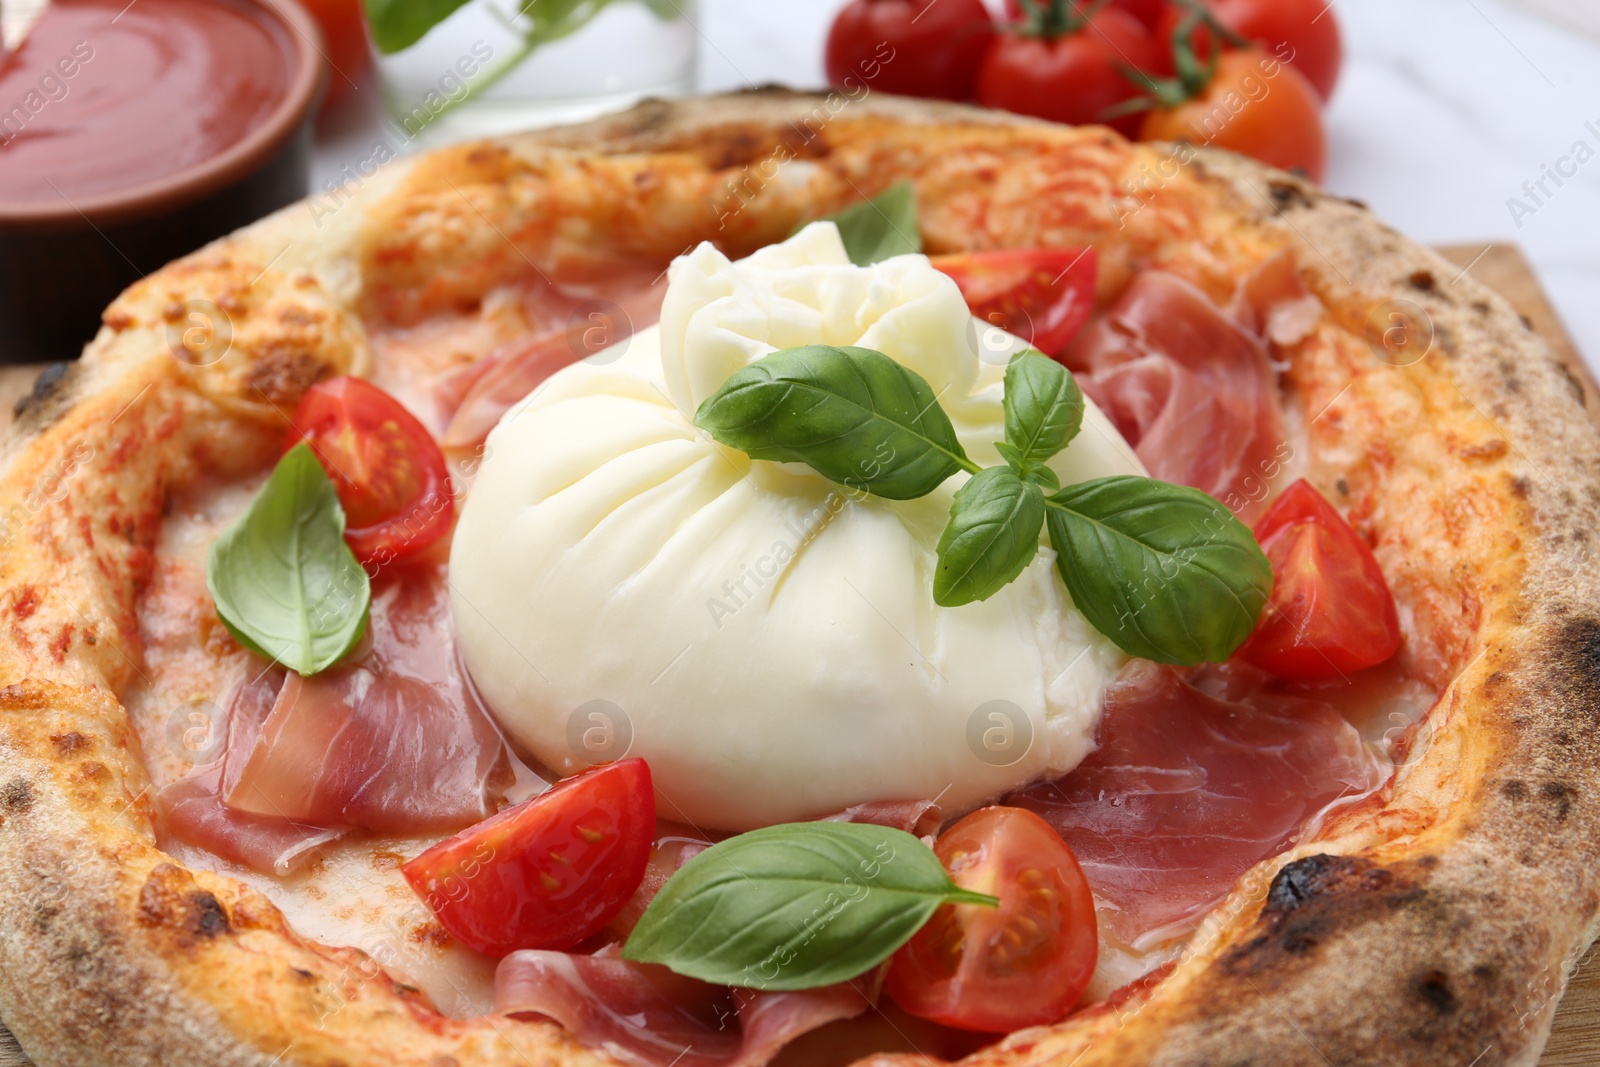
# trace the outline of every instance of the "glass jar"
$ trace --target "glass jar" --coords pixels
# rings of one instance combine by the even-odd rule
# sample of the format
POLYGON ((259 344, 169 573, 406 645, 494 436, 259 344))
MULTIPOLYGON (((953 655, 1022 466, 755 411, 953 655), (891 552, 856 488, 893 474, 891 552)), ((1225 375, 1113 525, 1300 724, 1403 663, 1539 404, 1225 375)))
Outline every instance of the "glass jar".
POLYGON ((628 106, 647 96, 679 96, 693 91, 699 35, 695 0, 470 0, 413 46, 378 59, 389 116, 412 141, 434 144, 589 118, 628 106))

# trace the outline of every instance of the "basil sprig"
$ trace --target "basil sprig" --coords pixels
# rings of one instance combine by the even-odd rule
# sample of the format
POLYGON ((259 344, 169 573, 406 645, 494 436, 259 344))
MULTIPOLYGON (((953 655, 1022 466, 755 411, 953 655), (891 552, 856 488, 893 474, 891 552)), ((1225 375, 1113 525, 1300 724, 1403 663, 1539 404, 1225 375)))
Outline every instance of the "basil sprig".
POLYGON ((858 266, 867 266, 898 255, 920 253, 923 247, 918 221, 914 189, 910 182, 902 180, 891 186, 876 197, 860 202, 833 214, 820 217, 819 221, 831 221, 836 224, 847 253, 852 263, 858 266))
POLYGON ((808 346, 774 353, 739 371, 699 408, 695 422, 719 441, 759 459, 803 462, 831 480, 890 499, 913 499, 931 492, 959 470, 975 476, 954 495, 949 522, 938 543, 934 601, 947 608, 985 600, 1016 579, 1036 555, 1041 533, 1047 530, 1064 583, 1084 617, 1126 653, 1159 662, 1188 665, 1226 659, 1250 635, 1272 589, 1271 567, 1253 536, 1221 503, 1198 490, 1140 477, 1104 478, 1062 488, 1049 463, 1081 430, 1085 400, 1068 370, 1035 350, 1017 354, 1006 368, 1004 402, 1006 441, 995 443, 1006 465, 981 470, 967 457, 929 385, 913 372, 871 349, 808 346))
POLYGON ((947 416, 925 379, 881 353, 867 349, 811 345, 774 353, 736 372, 698 408, 694 423, 721 442, 760 460, 804 463, 833 481, 889 499, 904 500, 927 495, 960 469, 975 473, 980 469, 968 459, 947 416))
POLYGON ((207 582, 221 620, 243 646, 302 675, 313 675, 339 661, 362 637, 369 619, 370 579, 344 540, 345 515, 332 484, 310 447, 302 443, 285 454, 243 517, 213 543, 209 552, 207 582))
POLYGON ((798 990, 830 985, 869 972, 910 939, 944 903, 998 906, 996 898, 956 887, 935 854, 917 838, 901 830, 865 824, 814 822, 778 825, 750 832, 717 844, 689 860, 660 890, 621 950, 624 959, 661 964, 678 973, 713 983, 763 990, 798 990))

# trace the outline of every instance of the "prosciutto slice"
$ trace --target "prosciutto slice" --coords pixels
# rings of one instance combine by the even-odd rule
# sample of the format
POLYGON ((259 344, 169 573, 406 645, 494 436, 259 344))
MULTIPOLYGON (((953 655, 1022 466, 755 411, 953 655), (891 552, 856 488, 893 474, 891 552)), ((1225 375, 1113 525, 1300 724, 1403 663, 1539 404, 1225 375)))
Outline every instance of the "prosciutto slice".
POLYGON ((1262 341, 1217 308, 1200 290, 1170 273, 1150 269, 1137 275, 1117 304, 1085 329, 1063 357, 1085 390, 1115 423, 1154 478, 1200 488, 1242 513, 1266 495, 1257 488, 1277 471, 1284 432, 1270 364, 1262 341))
MULTIPOLYGON (((307 679, 288 674, 236 776, 230 772, 223 800, 235 812, 329 826, 399 833, 452 832, 496 812, 514 778, 505 744, 473 693, 455 654, 443 566, 396 569, 375 584, 367 648, 350 663, 307 679)), ((230 740, 230 768, 236 745, 230 740)))
POLYGON ((937 835, 943 821, 942 811, 933 800, 916 801, 880 801, 856 805, 820 821, 864 823, 899 829, 921 837, 937 835))
POLYGON ((500 961, 495 980, 495 1012, 515 1016, 541 1016, 557 1022, 588 1047, 602 1049, 623 1062, 646 1067, 762 1067, 793 1038, 833 1021, 858 1016, 872 1007, 866 995, 849 983, 801 992, 769 993, 730 989, 679 976, 660 966, 636 963, 605 954, 586 956, 544 951, 519 951, 500 961))
POLYGON ((283 876, 307 864, 321 847, 343 836, 344 831, 237 811, 226 806, 221 797, 235 782, 282 685, 285 672, 272 667, 237 686, 229 701, 225 716, 228 740, 223 757, 157 792, 155 799, 162 839, 175 839, 260 872, 283 876))
POLYGON ((537 324, 533 332, 442 378, 435 387, 435 397, 447 427, 439 442, 447 451, 476 448, 509 409, 558 370, 620 342, 658 321, 665 290, 663 279, 625 278, 606 288, 611 298, 603 301, 579 292, 541 284, 526 308, 537 324))
POLYGON ((1199 920, 1250 866, 1282 851, 1322 812, 1339 800, 1367 794, 1383 782, 1380 766, 1357 732, 1334 708, 1318 701, 1254 691, 1210 695, 1168 668, 1136 660, 1110 688, 1097 736, 1098 749, 1066 777, 1012 794, 1003 802, 1035 810, 1058 831, 1074 851, 1098 900, 1112 909, 1108 926, 1127 944, 1139 950, 1199 920))

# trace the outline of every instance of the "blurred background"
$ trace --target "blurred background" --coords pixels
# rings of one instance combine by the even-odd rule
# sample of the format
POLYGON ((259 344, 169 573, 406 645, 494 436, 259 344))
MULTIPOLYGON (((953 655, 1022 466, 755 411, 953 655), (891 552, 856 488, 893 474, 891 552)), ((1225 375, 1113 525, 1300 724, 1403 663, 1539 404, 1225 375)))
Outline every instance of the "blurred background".
MULTIPOLYGON (((1521 246, 1591 367, 1600 367, 1600 193, 1600 149, 1600 3, 1590 0, 1336 0, 1325 7, 1343 37, 1343 69, 1325 112, 1327 189, 1368 203, 1380 217, 1414 239, 1433 244, 1513 242, 1521 246)), ((776 83, 805 88, 825 87, 824 43, 844 0, 699 0, 698 7, 680 4, 694 50, 693 87, 706 93, 776 83)), ((338 180, 342 169, 369 154, 385 113, 373 75, 368 73, 319 127, 314 186, 338 180)), ((448 119, 430 132, 429 143, 456 135, 448 119)))
POLYGON ((1321 180, 1332 193, 1366 202, 1386 223, 1425 243, 1486 249, 1498 242, 1520 248, 1591 367, 1600 366, 1600 157, 1600 0, 854 0, 56 0, 0 0, 0 279, 0 362, 31 362, 75 356, 111 296, 142 274, 309 191, 331 212, 341 203, 340 185, 359 183, 397 156, 465 138, 589 117, 647 96, 715 92, 765 85, 950 96, 1067 122, 1110 121, 1131 137, 1186 138, 1231 93, 1252 99, 1209 140, 1321 180), (220 3, 280 23, 245 49, 233 29, 200 24, 220 3), (274 35, 285 56, 276 75, 262 59, 274 35), (325 71, 326 93, 318 104, 315 81, 325 71))

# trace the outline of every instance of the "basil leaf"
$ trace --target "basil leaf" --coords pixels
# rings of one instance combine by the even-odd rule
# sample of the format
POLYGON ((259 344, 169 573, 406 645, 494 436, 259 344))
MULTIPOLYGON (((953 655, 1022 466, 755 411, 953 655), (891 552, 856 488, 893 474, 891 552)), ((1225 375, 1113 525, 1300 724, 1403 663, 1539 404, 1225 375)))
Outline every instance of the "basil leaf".
POLYGON ((851 262, 858 266, 868 266, 897 255, 920 253, 923 247, 918 221, 914 189, 910 182, 901 180, 875 197, 818 220, 836 223, 851 262))
POLYGON ((959 470, 978 471, 967 457, 948 418, 926 380, 881 353, 868 349, 815 345, 775 352, 736 372, 697 411, 694 423, 720 442, 760 460, 804 463, 833 481, 889 499, 913 499, 928 494, 959 470))
POLYGON ((1005 373, 1004 406, 1006 442, 1020 453, 1022 460, 1017 466, 1019 472, 1040 464, 1062 450, 1080 432, 1084 410, 1083 394, 1072 375, 1058 362, 1036 351, 1021 352, 1009 362, 1005 373))
POLYGON ((418 42, 435 26, 465 4, 468 0, 365 0, 366 17, 374 44, 386 55, 398 52, 418 42))
POLYGON ((997 899, 956 887, 932 850, 906 831, 865 824, 814 822, 770 826, 723 841, 688 861, 658 893, 623 947, 623 959, 662 964, 678 973, 714 983, 764 990, 792 990, 820 987, 853 978, 877 966, 914 935, 943 903, 997 905, 997 899))
POLYGON ((1042 492, 1008 465, 983 469, 954 495, 950 520, 937 545, 938 565, 934 581, 935 603, 949 608, 987 599, 1016 578, 1036 554, 1046 510, 1042 492))
POLYGON ((1048 499, 1047 524, 1061 574, 1079 611, 1102 633, 1131 655, 1160 662, 1187 665, 1226 660, 1250 635, 1272 589, 1272 569, 1252 534, 1220 502, 1200 491, 1143 477, 1117 476, 1071 485, 1048 499))
POLYGON ((357 643, 365 631, 370 600, 369 578, 344 540, 345 517, 334 488, 312 450, 302 442, 283 457, 243 517, 211 544, 207 580, 220 618, 244 646, 303 675, 312 675, 336 663, 357 643))

